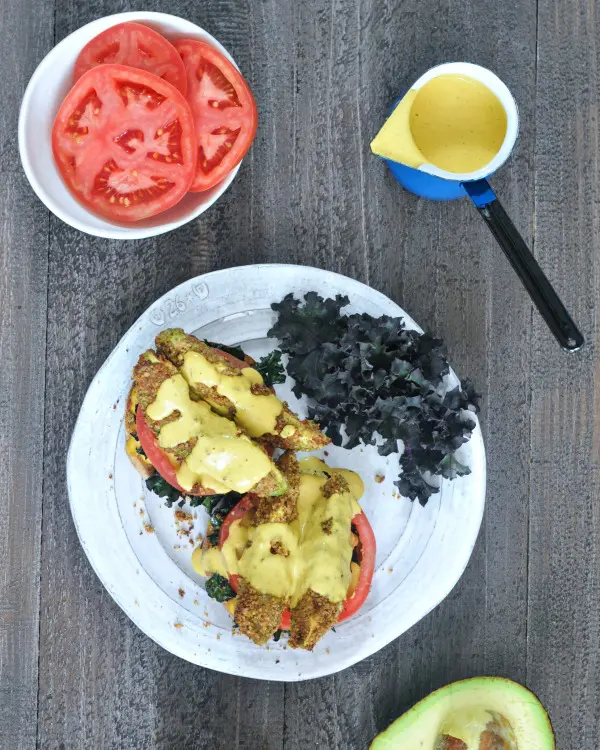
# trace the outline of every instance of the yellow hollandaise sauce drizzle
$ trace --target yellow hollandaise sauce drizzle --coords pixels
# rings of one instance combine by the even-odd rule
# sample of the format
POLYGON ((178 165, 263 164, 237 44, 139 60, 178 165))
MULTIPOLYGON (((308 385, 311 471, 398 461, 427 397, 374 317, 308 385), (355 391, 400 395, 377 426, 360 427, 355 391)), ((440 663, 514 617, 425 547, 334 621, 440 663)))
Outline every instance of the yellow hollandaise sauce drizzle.
POLYGON ((362 481, 356 473, 345 469, 332 469, 315 457, 308 457, 299 461, 301 474, 298 504, 298 519, 288 524, 268 523, 253 526, 243 519, 236 521, 231 525, 229 535, 218 558, 215 548, 206 551, 196 548, 192 561, 196 571, 205 576, 215 572, 222 573, 223 564, 228 573, 242 575, 259 592, 287 599, 293 608, 308 588, 334 602, 345 600, 350 583, 350 566, 352 551, 350 526, 353 516, 361 512, 357 499, 362 495, 364 488, 362 481), (340 474, 345 478, 350 488, 348 492, 334 493, 327 499, 322 492, 327 480, 326 471, 329 475, 340 474), (285 554, 274 554, 275 549, 284 550, 285 554))
MULTIPOLYGON (((326 474, 331 475, 335 474, 340 475, 345 479, 353 496, 354 500, 355 513, 360 513, 361 509, 357 501, 361 498, 364 493, 364 484, 360 475, 353 471, 347 469, 339 468, 332 469, 322 460, 314 456, 307 456, 300 459, 299 464, 301 475, 315 475, 321 479, 326 479, 326 474)), ((324 482, 319 486, 323 486, 324 482)))
POLYGON ((248 528, 248 538, 251 543, 243 552, 238 564, 238 572, 260 592, 280 598, 286 597, 294 589, 297 576, 296 568, 300 551, 299 547, 300 541, 297 530, 297 524, 267 523, 248 528), (285 554, 274 554, 275 545, 279 546, 285 550, 285 554))
POLYGON ((428 163, 451 173, 470 173, 485 167, 499 151, 506 135, 507 121, 505 109, 499 99, 489 88, 479 81, 461 74, 444 74, 433 78, 417 90, 411 89, 396 107, 371 144, 372 151, 378 155, 412 167, 418 167, 428 163))
POLYGON ((251 437, 258 437, 275 431, 277 417, 282 413, 283 403, 273 394, 256 394, 252 392, 252 385, 264 385, 263 379, 259 372, 250 367, 242 369, 233 375, 226 362, 222 364, 209 362, 201 353, 190 351, 184 355, 181 371, 187 382, 192 386, 196 383, 215 388, 218 394, 227 398, 235 407, 235 421, 246 430, 251 437))
POLYGON ((204 551, 200 545, 194 549, 192 556, 192 564, 195 570, 201 575, 207 577, 214 573, 218 573, 226 578, 228 573, 224 558, 218 547, 212 547, 204 551))
POLYGON ((159 421, 178 411, 179 418, 162 426, 158 438, 159 445, 168 450, 195 438, 196 442, 191 452, 177 470, 177 480, 182 488, 189 491, 198 483, 219 493, 234 491, 245 494, 271 471, 271 461, 262 449, 241 432, 233 422, 214 413, 205 402, 195 402, 190 399, 188 384, 182 375, 177 374, 161 383, 154 402, 148 406, 146 413, 152 420, 159 421))
POLYGON ((298 564, 296 584, 292 598, 292 607, 309 588, 333 602, 340 602, 344 600, 350 583, 350 565, 352 554, 350 526, 355 510, 354 506, 356 501, 350 492, 333 493, 328 499, 322 493, 323 486, 327 480, 312 474, 302 474, 300 481, 300 493, 298 503, 301 543, 301 554, 298 564))

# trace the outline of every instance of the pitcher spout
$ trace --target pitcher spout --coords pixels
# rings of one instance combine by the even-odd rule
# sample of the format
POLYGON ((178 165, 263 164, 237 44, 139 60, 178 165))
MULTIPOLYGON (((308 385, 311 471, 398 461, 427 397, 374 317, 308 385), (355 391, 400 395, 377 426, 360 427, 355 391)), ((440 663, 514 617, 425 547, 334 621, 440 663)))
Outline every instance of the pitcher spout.
POLYGON ((418 169, 428 161, 424 156, 415 143, 410 126, 410 113, 418 91, 412 87, 398 102, 381 129, 370 144, 373 153, 382 158, 413 168, 418 169))

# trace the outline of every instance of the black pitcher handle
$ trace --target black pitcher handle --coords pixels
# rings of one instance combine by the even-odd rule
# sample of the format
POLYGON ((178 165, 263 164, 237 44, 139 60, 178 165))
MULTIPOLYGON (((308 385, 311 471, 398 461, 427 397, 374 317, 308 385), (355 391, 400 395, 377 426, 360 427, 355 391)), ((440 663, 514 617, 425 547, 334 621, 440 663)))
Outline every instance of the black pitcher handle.
POLYGON ((533 302, 561 346, 568 351, 576 351, 584 345, 584 339, 574 322, 513 223, 498 200, 486 179, 463 183, 463 187, 473 202, 527 290, 533 302))

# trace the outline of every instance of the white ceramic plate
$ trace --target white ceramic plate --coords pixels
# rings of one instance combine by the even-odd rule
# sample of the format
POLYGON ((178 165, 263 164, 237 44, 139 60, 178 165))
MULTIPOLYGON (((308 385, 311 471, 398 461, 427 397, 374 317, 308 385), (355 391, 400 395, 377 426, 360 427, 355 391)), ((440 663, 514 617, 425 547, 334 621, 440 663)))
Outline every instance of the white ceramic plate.
MULTIPOLYGON (((193 663, 232 674, 265 679, 296 681, 334 673, 367 657, 406 631, 441 601, 455 585, 469 560, 481 523, 485 493, 485 456, 480 428, 460 451, 460 460, 473 470, 469 476, 442 484, 441 493, 433 497, 425 508, 397 495, 393 483, 397 477, 398 457, 381 458, 373 447, 348 450, 329 446, 327 461, 331 466, 352 468, 360 473, 367 489, 361 503, 370 520, 377 539, 376 570, 370 595, 358 615, 329 632, 311 653, 287 648, 284 640, 262 648, 232 631, 232 621, 223 607, 206 596, 202 580, 191 567, 192 541, 205 530, 205 510, 193 511, 190 523, 176 523, 174 509, 167 509, 155 495, 149 492, 124 453, 123 411, 130 384, 131 370, 140 353, 152 346, 157 332, 172 325, 225 344, 240 343, 251 356, 261 356, 277 346, 266 334, 276 318, 269 306, 291 291, 297 296, 313 290, 324 296, 347 294, 351 302, 346 311, 403 316, 409 327, 418 327, 402 309, 382 294, 354 280, 320 269, 288 265, 255 265, 214 272, 185 282, 154 303, 125 335, 95 377, 86 395, 71 441, 67 465, 70 505, 80 541, 93 567, 110 594, 140 629, 169 651, 193 663), (375 481, 376 475, 386 476, 382 484, 375 481)), ((305 407, 292 396, 289 381, 276 390, 302 413, 305 407)))

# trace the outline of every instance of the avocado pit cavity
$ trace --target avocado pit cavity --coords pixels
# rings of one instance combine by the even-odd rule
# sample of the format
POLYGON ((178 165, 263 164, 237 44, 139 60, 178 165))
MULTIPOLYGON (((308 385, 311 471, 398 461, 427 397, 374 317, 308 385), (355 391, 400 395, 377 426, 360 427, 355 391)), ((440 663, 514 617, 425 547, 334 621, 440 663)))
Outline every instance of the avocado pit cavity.
POLYGON ((520 750, 512 726, 506 718, 496 712, 487 709, 471 707, 449 714, 444 720, 440 729, 439 738, 434 750, 520 750))

